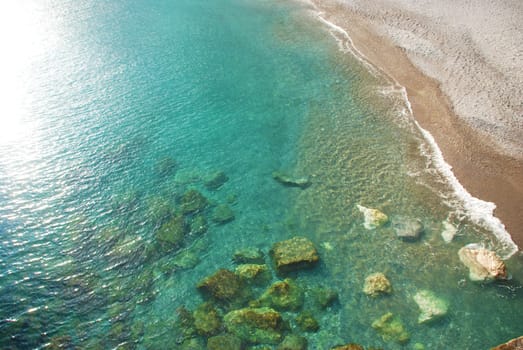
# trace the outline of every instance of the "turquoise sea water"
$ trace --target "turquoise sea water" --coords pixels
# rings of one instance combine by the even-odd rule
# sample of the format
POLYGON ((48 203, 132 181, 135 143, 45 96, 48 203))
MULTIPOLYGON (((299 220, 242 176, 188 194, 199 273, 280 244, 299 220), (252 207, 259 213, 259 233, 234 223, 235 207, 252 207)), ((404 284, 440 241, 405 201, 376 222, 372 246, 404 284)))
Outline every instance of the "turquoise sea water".
MULTIPOLYGON (((6 1, 0 5, 5 56, 2 60, 0 148, 0 349, 66 348, 93 349, 131 348, 142 349, 183 349, 187 344, 180 335, 179 308, 195 309, 204 300, 195 287, 199 281, 221 268, 234 270, 233 253, 240 248, 257 247, 267 255, 273 243, 298 235, 310 238, 318 249, 322 263, 316 268, 293 275, 309 297, 319 285, 338 291, 338 302, 314 314, 320 325, 318 332, 302 332, 295 326, 295 312, 284 312, 292 332, 306 336, 310 349, 324 349, 350 342, 383 349, 414 349, 417 342, 427 349, 484 349, 523 334, 523 262, 519 252, 506 262, 512 279, 488 284, 470 282, 456 252, 467 243, 481 243, 502 253, 507 251, 492 233, 471 221, 444 176, 440 175, 427 152, 429 146, 406 112, 405 100, 382 79, 373 75, 359 60, 342 50, 327 26, 308 15, 303 5, 274 1, 221 0, 213 1, 29 1, 6 1), (208 199, 206 233, 189 230, 178 247, 166 251, 155 243, 163 224, 183 209, 183 194, 195 188, 208 199), (357 205, 380 209, 392 219, 405 217, 421 219, 426 230, 418 242, 407 243, 397 239, 391 224, 368 231, 357 205), (432 291, 449 303, 448 316, 432 325, 418 324, 419 310, 412 296, 424 288, 432 291), (411 339, 405 345, 384 339, 370 325, 388 311, 400 318, 411 339), (366 275, 383 271, 394 285, 392 295, 373 299, 361 292, 366 275), (275 170, 311 180, 307 189, 283 186, 271 177, 275 170), (234 220, 221 225, 211 220, 216 209, 225 203, 234 213, 234 220), (217 172, 224 172, 228 179, 219 189, 204 185, 217 172), (458 232, 452 243, 443 242, 444 221, 454 226, 458 232)), ((200 348, 205 349, 205 336, 196 336, 200 348)), ((185 218, 188 226, 198 216, 191 214, 185 218)))

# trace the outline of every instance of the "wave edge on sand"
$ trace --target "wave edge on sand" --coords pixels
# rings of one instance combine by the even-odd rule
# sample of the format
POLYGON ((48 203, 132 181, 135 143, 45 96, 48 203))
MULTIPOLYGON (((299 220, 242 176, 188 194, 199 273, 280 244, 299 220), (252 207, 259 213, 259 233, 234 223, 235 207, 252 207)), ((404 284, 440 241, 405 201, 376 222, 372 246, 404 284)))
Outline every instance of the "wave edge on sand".
POLYGON ((518 247, 513 241, 511 236, 500 219, 494 215, 494 210, 497 208, 495 203, 482 200, 471 195, 469 191, 463 186, 453 172, 452 167, 445 159, 443 153, 432 134, 420 125, 416 118, 409 99, 407 89, 391 76, 374 64, 357 48, 348 32, 346 30, 325 18, 323 12, 319 9, 314 4, 308 3, 314 7, 316 18, 322 23, 328 27, 330 33, 338 43, 339 47, 342 52, 351 54, 363 64, 374 77, 382 78, 390 84, 394 91, 399 93, 405 104, 408 114, 423 137, 424 141, 427 142, 430 148, 430 153, 426 152, 422 152, 423 155, 432 161, 438 172, 444 177, 451 188, 459 203, 452 203, 455 210, 464 211, 464 215, 470 219, 473 223, 491 232, 498 239, 499 246, 495 248, 498 254, 504 259, 508 259, 518 251, 518 247), (345 39, 341 39, 336 34, 340 34, 345 39))

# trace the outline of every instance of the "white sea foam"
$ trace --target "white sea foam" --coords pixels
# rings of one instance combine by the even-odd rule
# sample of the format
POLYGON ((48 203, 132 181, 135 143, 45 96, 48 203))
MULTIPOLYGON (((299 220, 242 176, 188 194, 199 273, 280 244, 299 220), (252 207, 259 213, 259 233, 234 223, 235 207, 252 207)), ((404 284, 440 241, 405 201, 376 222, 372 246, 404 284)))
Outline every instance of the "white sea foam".
POLYGON ((453 173, 452 168, 445 160, 442 153, 433 136, 426 129, 422 128, 414 118, 412 107, 407 94, 406 88, 372 64, 362 52, 357 49, 348 33, 342 28, 324 18, 319 11, 316 17, 329 28, 331 33, 336 40, 342 52, 350 53, 360 61, 374 76, 382 78, 391 84, 391 88, 399 93, 404 101, 407 109, 406 117, 412 118, 413 121, 430 147, 430 152, 425 155, 429 158, 436 169, 445 177, 447 182, 451 187, 458 201, 456 210, 463 210, 464 214, 474 223, 493 233, 497 238, 499 245, 495 248, 497 252, 503 259, 507 259, 518 251, 518 247, 513 241, 502 222, 498 218, 494 216, 494 211, 496 207, 495 203, 484 201, 472 196, 462 185, 453 173))

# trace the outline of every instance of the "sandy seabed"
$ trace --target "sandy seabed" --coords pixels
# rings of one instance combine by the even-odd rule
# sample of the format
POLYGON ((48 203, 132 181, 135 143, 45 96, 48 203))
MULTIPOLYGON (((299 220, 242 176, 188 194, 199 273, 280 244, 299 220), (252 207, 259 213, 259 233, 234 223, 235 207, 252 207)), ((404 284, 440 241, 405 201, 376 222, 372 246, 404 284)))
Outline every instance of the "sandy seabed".
POLYGON ((523 3, 516 1, 495 2, 458 0, 428 1, 404 0, 379 1, 345 0, 312 0, 323 18, 347 31, 355 47, 372 63, 406 89, 415 118, 421 126, 432 134, 459 181, 473 196, 496 204, 495 216, 499 217, 517 245, 523 248, 523 126, 523 26, 523 3))

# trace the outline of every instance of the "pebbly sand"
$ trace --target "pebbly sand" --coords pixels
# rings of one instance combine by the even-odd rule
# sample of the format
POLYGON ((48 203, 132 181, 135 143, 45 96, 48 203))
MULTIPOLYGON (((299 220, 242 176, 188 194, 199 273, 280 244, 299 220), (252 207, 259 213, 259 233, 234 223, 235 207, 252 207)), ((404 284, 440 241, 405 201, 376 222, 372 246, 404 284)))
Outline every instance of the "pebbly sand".
POLYGON ((500 218, 518 247, 523 247, 523 88, 523 2, 516 0, 498 2, 462 0, 382 0, 374 1, 352 0, 313 0, 314 5, 322 12, 322 17, 347 31, 357 49, 371 62, 406 88, 416 121, 433 135, 458 180, 473 196, 496 204, 495 215, 500 218))

